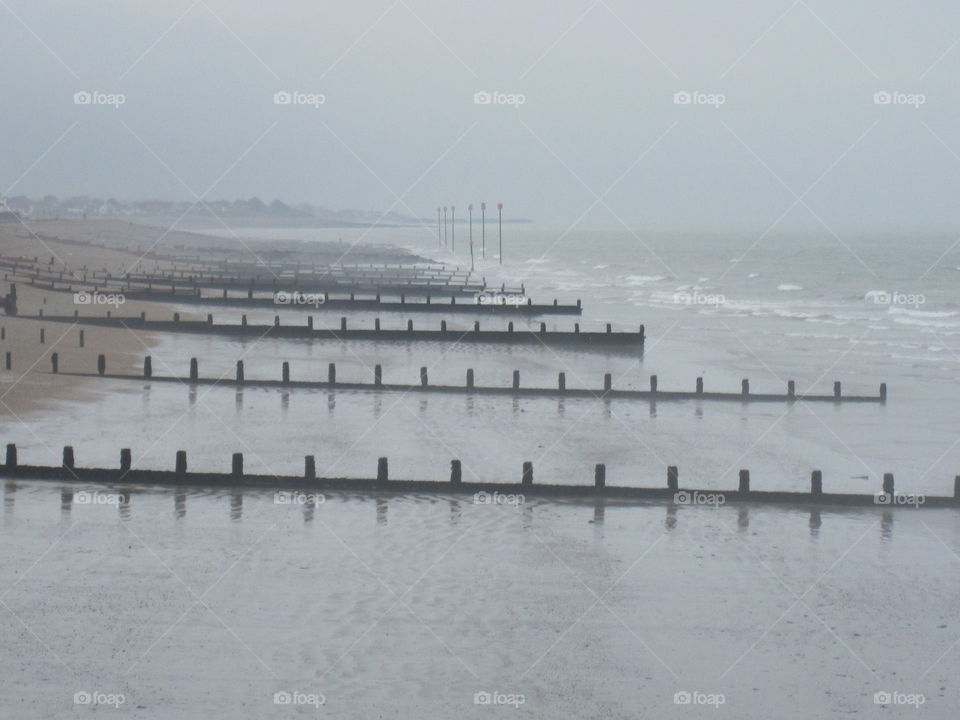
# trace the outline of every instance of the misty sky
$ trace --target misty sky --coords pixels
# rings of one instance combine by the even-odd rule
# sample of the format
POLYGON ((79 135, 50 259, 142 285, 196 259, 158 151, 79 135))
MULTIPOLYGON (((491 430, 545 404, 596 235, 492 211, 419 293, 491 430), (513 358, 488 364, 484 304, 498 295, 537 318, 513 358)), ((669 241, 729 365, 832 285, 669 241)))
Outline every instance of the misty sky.
POLYGON ((623 221, 667 227, 763 228, 778 220, 786 228, 916 228, 956 228, 959 224, 960 134, 957 74, 960 67, 960 6, 955 2, 699 1, 651 2, 546 0, 446 2, 423 0, 245 2, 241 0, 91 0, 82 3, 0 0, 4 150, 0 194, 112 196, 129 200, 150 198, 189 200, 210 190, 207 199, 250 197, 312 202, 334 208, 389 209, 432 218, 438 205, 504 201, 508 215, 591 226, 623 221), (74 104, 75 92, 123 93, 125 104, 74 104), (482 91, 524 95, 524 104, 475 104, 474 94, 482 91), (275 104, 274 94, 283 91, 325 96, 323 104, 275 104), (675 92, 704 93, 689 104, 675 104, 675 92), (902 92, 885 105, 875 103, 875 92, 902 92))

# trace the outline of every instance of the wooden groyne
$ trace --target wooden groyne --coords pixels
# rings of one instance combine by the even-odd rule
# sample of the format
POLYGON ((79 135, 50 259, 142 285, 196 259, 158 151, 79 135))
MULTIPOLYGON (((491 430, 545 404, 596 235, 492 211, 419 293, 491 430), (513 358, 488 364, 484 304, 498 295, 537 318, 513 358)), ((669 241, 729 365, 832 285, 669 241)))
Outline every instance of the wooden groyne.
POLYGON ((313 317, 308 317, 306 325, 281 325, 279 316, 275 316, 273 325, 249 325, 244 314, 240 324, 215 324, 212 315, 208 315, 206 320, 181 320, 177 312, 172 320, 146 320, 146 313, 131 317, 114 317, 109 310, 105 316, 80 316, 77 310, 73 316, 40 315, 19 317, 33 320, 161 332, 173 332, 260 338, 298 338, 316 340, 362 340, 408 342, 417 341, 439 342, 567 345, 593 347, 618 347, 642 349, 645 341, 644 325, 635 332, 613 332, 611 323, 606 325, 606 332, 581 332, 577 323, 572 331, 548 331, 545 323, 540 323, 540 330, 514 329, 513 322, 508 323, 507 330, 481 330, 479 320, 471 328, 463 329, 448 328, 446 321, 442 321, 436 330, 415 329, 413 320, 408 320, 405 329, 386 329, 381 327, 380 318, 375 319, 373 328, 349 328, 346 317, 342 317, 339 329, 313 328, 313 317))
MULTIPOLYGON (((132 271, 116 274, 106 271, 66 268, 58 270, 34 260, 0 257, 0 269, 6 269, 6 274, 21 277, 38 287, 53 290, 60 288, 70 292, 74 288, 113 288, 117 291, 131 292, 135 289, 169 288, 171 293, 184 288, 194 291, 202 288, 254 292, 261 291, 340 292, 377 292, 418 296, 430 295, 452 297, 474 295, 495 289, 488 286, 485 278, 472 281, 470 272, 442 267, 399 266, 369 267, 330 266, 320 269, 279 269, 275 271, 259 265, 230 271, 199 270, 194 268, 176 268, 165 271, 148 272, 132 271)), ((513 294, 524 294, 523 284, 518 288, 501 287, 499 291, 513 294)))
POLYGON ((375 365, 372 382, 345 382, 337 377, 336 363, 329 363, 326 381, 292 379, 290 362, 282 362, 279 379, 255 379, 246 377, 243 360, 237 361, 233 377, 200 377, 198 358, 190 358, 188 376, 170 376, 154 375, 151 355, 144 358, 142 374, 107 373, 105 354, 98 355, 97 372, 63 372, 60 367, 58 354, 51 354, 51 372, 75 376, 188 384, 286 388, 300 388, 400 392, 421 392, 549 397, 612 399, 643 399, 653 401, 700 400, 721 400, 741 402, 860 402, 884 403, 887 397, 886 383, 881 384, 877 395, 843 395, 840 381, 835 382, 830 394, 796 393, 794 381, 788 381, 785 393, 751 393, 749 379, 742 380, 739 392, 706 392, 702 378, 697 378, 694 391, 663 390, 659 388, 657 375, 650 376, 650 390, 613 389, 611 373, 605 374, 602 387, 591 389, 567 388, 565 372, 559 372, 557 387, 521 387, 520 370, 513 370, 512 384, 508 386, 483 386, 477 384, 474 369, 467 369, 464 385, 431 385, 427 366, 420 368, 419 382, 414 384, 384 383, 382 365, 375 365))
POLYGON ((549 315, 582 315, 582 304, 579 299, 573 304, 562 304, 555 298, 552 303, 534 303, 531 297, 519 302, 510 299, 499 290, 482 292, 475 297, 457 302, 457 295, 439 298, 431 295, 417 295, 418 300, 408 301, 404 293, 393 299, 384 299, 379 292, 371 297, 358 297, 354 292, 342 297, 331 296, 330 292, 318 293, 290 292, 282 291, 257 298, 252 290, 240 295, 229 295, 225 288, 218 294, 204 295, 199 288, 185 288, 174 290, 132 290, 119 286, 114 288, 87 284, 84 288, 74 284, 60 286, 55 283, 40 282, 32 279, 27 282, 30 286, 56 293, 101 292, 107 294, 123 294, 125 300, 174 303, 189 305, 254 308, 297 309, 308 311, 358 311, 461 314, 496 314, 530 316, 549 315))
POLYGON ((388 458, 378 458, 376 475, 369 478, 317 477, 315 455, 304 456, 304 473, 295 477, 245 473, 243 454, 232 454, 230 473, 189 472, 186 451, 178 451, 174 470, 154 470, 133 468, 130 448, 120 450, 120 465, 116 468, 84 468, 76 466, 73 447, 63 447, 62 463, 57 466, 20 465, 16 444, 7 444, 5 464, 0 465, 0 477, 11 479, 47 480, 62 483, 94 483, 108 485, 134 485, 322 491, 469 494, 485 493, 494 497, 508 495, 518 497, 621 499, 663 501, 676 505, 701 506, 721 506, 729 503, 829 505, 908 509, 960 508, 960 476, 955 476, 952 496, 929 496, 918 493, 902 493, 895 490, 893 473, 884 474, 881 488, 874 494, 823 493, 823 473, 817 469, 811 473, 809 492, 753 490, 749 469, 740 469, 738 486, 735 490, 695 489, 679 485, 679 467, 670 465, 666 470, 666 485, 659 487, 614 486, 606 484, 606 464, 596 464, 592 484, 570 485, 535 483, 533 463, 524 461, 518 483, 464 482, 461 460, 451 460, 449 480, 394 479, 390 477, 388 458))

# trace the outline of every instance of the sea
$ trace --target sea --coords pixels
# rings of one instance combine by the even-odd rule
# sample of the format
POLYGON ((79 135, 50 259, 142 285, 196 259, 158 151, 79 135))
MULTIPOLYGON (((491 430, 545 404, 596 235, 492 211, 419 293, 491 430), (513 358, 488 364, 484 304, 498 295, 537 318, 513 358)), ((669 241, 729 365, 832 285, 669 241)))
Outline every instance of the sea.
MULTIPOLYGON (((681 485, 713 491, 704 505, 551 501, 508 494, 497 498, 413 494, 282 496, 270 491, 195 491, 87 486, 65 489, 55 482, 7 482, 0 531, 0 631, 4 705, 23 717, 54 718, 90 710, 132 717, 532 717, 677 718, 953 717, 959 704, 960 527, 956 510, 923 508, 924 496, 952 494, 960 468, 958 239, 944 232, 916 236, 645 231, 622 226, 588 230, 532 223, 505 223, 501 240, 494 223, 473 226, 473 259, 465 223, 444 243, 433 224, 399 228, 230 228, 224 238, 398 246, 428 260, 471 268, 491 286, 520 286, 536 302, 583 302, 583 316, 545 316, 549 329, 646 330, 644 350, 568 350, 557 346, 350 342, 161 335, 150 351, 155 375, 186 375, 190 357, 199 358, 201 374, 230 377, 241 358, 248 378, 278 378, 286 360, 295 379, 324 379, 331 361, 340 380, 369 380, 380 363, 385 381, 415 383, 426 366, 432 382, 458 384, 472 368, 478 384, 509 385, 516 369, 524 386, 554 386, 563 371, 569 387, 601 388, 608 372, 616 388, 646 389, 655 374, 660 390, 692 390, 701 376, 707 391, 785 392, 788 380, 809 394, 877 395, 886 382, 886 403, 683 401, 435 395, 98 381, 91 399, 53 403, 23 419, 0 417, 3 438, 18 445, 22 463, 58 464, 61 445, 73 445, 78 465, 113 466, 127 447, 138 467, 172 469, 176 450, 186 450, 191 470, 227 471, 233 452, 243 452, 248 472, 297 475, 312 454, 322 475, 371 477, 380 457, 389 457, 391 477, 446 480, 452 459, 462 460, 464 479, 515 483, 525 460, 534 465, 534 482, 591 484, 595 464, 604 463, 610 485, 662 486, 668 465, 677 465, 681 485), (829 509, 725 503, 741 469, 749 469, 753 489, 806 490, 813 470, 822 470, 825 492, 875 493, 888 472, 914 505, 829 509)), ((247 312, 250 322, 303 323, 309 311, 318 326, 339 327, 340 312, 285 309, 247 312)), ((471 327, 472 315, 410 315, 417 327, 471 327)), ((214 308, 217 321, 238 322, 242 310, 214 308)), ((404 327, 407 314, 383 313, 383 327, 404 327)), ((374 313, 351 313, 351 326, 373 326, 374 313)), ((483 314, 482 328, 499 328, 507 319, 483 314)))

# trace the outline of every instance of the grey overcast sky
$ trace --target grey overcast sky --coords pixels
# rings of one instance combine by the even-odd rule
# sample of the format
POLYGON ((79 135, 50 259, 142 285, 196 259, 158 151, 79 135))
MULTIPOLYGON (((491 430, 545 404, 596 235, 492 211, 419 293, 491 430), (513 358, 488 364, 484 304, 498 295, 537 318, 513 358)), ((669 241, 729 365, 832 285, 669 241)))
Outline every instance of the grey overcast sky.
POLYGON ((885 0, 774 0, 639 2, 624 0, 491 0, 460 2, 421 0, 247 2, 243 0, 89 0, 85 2, 0 0, 4 149, 0 193, 111 196, 124 199, 209 199, 251 197, 313 202, 335 208, 386 209, 432 217, 438 204, 504 201, 509 213, 542 221, 608 223, 615 215, 632 223, 672 227, 753 228, 780 219, 784 228, 817 226, 818 217, 835 228, 951 229, 958 227, 960 4, 943 0, 916 3, 885 0), (123 94, 120 107, 102 95, 77 105, 75 92, 123 94), (287 105, 274 102, 277 92, 303 93, 287 105), (490 104, 477 104, 474 93, 497 91, 490 104))

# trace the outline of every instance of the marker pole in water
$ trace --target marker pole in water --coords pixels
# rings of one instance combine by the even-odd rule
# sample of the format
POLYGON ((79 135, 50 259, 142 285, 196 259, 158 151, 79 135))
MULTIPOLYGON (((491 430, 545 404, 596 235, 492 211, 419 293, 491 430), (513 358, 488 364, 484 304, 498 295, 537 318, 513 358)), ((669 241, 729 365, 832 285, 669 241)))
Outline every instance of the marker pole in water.
POLYGON ((450 225, 451 239, 451 250, 455 252, 455 206, 451 206, 451 221, 450 225))
POLYGON ((444 231, 443 235, 444 245, 446 248, 447 244, 447 209, 446 205, 443 209, 444 231))
POLYGON ((442 245, 441 222, 441 208, 439 207, 437 208, 438 216, 438 248, 443 246, 442 245))
POLYGON ((473 205, 469 203, 468 207, 469 219, 469 241, 471 261, 471 272, 475 271, 474 270, 474 257, 473 250, 472 227, 472 215, 473 205))
POLYGON ((498 203, 498 214, 499 218, 498 222, 499 230, 499 235, 500 263, 502 266, 502 215, 503 203, 498 203))
POLYGON ((482 227, 482 258, 486 259, 485 258, 485 217, 486 203, 481 201, 482 227))

